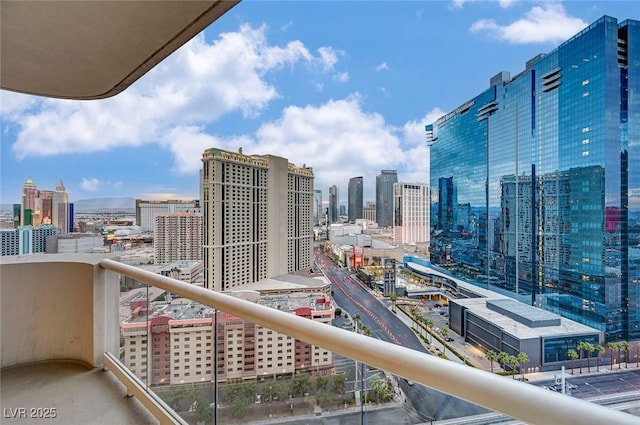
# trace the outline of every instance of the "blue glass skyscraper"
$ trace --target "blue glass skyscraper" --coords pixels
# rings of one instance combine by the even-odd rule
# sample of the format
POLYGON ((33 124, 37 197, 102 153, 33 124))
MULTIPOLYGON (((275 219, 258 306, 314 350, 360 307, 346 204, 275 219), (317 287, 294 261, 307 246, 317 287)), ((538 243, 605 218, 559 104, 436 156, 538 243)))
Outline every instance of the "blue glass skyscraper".
POLYGON ((426 128, 431 146, 431 186, 440 192, 433 195, 431 254, 432 263, 448 268, 454 275, 552 311, 604 331, 608 341, 640 339, 640 156, 640 21, 629 20, 619 23, 615 18, 604 16, 551 52, 531 59, 515 78, 502 71, 491 79, 489 88, 426 128), (465 213, 463 221, 446 212, 459 210, 463 205, 465 213))

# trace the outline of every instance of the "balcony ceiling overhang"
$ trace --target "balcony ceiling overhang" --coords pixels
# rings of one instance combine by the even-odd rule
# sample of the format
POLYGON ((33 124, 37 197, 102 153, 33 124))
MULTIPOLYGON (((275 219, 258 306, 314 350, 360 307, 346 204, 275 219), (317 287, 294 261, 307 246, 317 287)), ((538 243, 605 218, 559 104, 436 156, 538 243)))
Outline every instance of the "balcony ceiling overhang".
POLYGON ((163 1, 146 0, 136 1, 27 1, 3 0, 0 5, 0 81, 2 89, 49 97, 75 99, 97 99, 110 97, 121 92, 177 49, 237 4, 239 1, 202 0, 194 1, 167 0, 163 1))

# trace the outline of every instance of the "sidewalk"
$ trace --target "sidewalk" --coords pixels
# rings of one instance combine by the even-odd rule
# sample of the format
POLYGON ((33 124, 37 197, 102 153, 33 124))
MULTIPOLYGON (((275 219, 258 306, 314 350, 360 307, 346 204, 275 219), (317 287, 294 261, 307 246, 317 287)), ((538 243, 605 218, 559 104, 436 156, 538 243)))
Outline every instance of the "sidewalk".
MULTIPOLYGON (((600 365, 599 371, 594 363, 592 363, 590 373, 584 364, 582 368, 582 373, 580 373, 580 369, 576 364, 573 370, 569 369, 565 369, 565 379, 569 379, 577 377, 609 374, 628 371, 639 370, 636 362, 631 362, 627 365, 626 363, 622 363, 622 367, 618 369, 617 365, 613 368, 609 365, 600 365)), ((556 378, 560 378, 562 373, 560 369, 557 370, 527 373, 525 375, 529 382, 535 382, 548 380, 552 380, 556 378)))
MULTIPOLYGON (((291 416, 274 416, 274 417, 261 420, 251 420, 243 423, 254 425, 281 424, 289 422, 302 422, 311 420, 315 420, 332 417, 342 416, 348 414, 353 414, 361 412, 361 406, 349 406, 351 407, 327 411, 320 411, 312 414, 308 414, 291 416)), ((401 402, 388 402, 390 403, 374 404, 368 404, 364 407, 364 411, 368 412, 391 409, 397 409, 405 404, 401 402)))

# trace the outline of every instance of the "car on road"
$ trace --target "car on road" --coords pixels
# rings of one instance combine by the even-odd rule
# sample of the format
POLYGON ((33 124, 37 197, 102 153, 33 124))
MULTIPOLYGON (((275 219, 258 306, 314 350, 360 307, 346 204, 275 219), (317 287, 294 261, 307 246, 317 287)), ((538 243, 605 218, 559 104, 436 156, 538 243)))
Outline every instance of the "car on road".
POLYGON ((451 342, 455 340, 451 337, 447 337, 444 339, 448 342, 451 342))

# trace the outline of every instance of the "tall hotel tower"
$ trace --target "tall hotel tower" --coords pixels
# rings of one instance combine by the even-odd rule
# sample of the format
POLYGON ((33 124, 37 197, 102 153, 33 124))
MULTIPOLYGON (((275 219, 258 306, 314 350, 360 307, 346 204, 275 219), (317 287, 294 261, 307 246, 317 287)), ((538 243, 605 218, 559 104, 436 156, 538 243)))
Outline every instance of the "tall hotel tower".
POLYGON ((425 128, 431 148, 431 186, 441 192, 432 196, 432 202, 448 202, 432 206, 434 235, 431 239, 431 262, 451 269, 452 274, 552 311, 605 332, 607 341, 640 339, 640 188, 640 22, 629 20, 619 23, 615 18, 604 16, 548 54, 541 54, 528 61, 524 70, 512 78, 504 71, 491 79, 489 88, 425 128))
POLYGON ((204 216, 204 252, 205 284, 212 290, 223 291, 279 275, 293 272, 310 267, 312 262, 313 224, 313 173, 311 168, 294 166, 285 158, 269 155, 244 155, 241 150, 236 153, 213 148, 205 151, 202 158, 203 166, 201 181, 202 205, 204 216))
POLYGON ((429 230, 429 188, 427 184, 423 183, 408 183, 400 182, 394 184, 393 210, 394 212, 394 243, 399 244, 425 243, 428 244, 430 231, 429 230))

